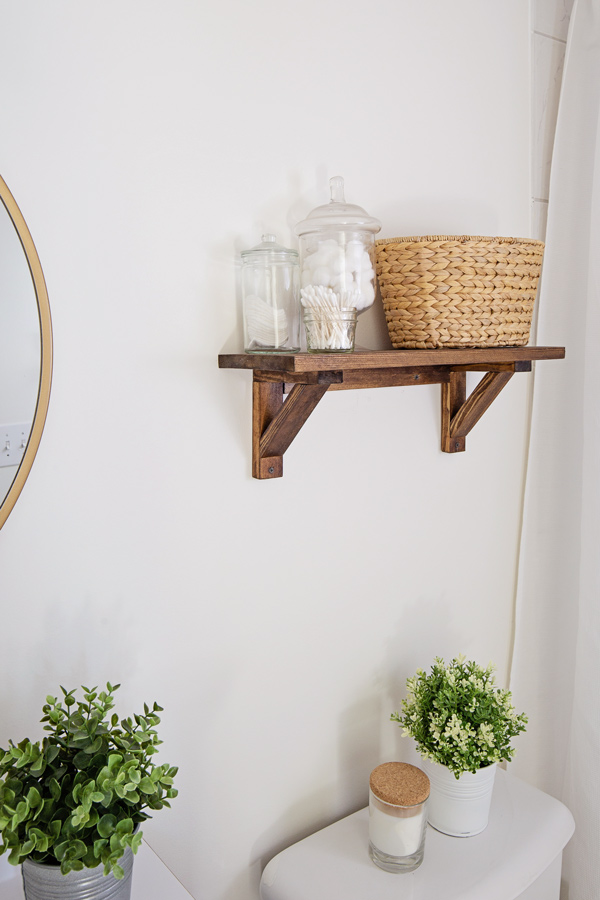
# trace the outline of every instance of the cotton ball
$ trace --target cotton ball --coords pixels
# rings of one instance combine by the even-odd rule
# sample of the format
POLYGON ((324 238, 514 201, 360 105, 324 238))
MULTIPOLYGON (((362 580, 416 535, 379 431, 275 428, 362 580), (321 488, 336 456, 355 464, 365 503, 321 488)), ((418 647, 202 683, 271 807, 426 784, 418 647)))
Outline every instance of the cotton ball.
POLYGON ((313 267, 324 267, 333 270, 334 266, 336 265, 340 255, 339 246, 334 242, 328 242, 321 244, 314 255, 313 267))
POLYGON ((318 251, 314 251, 305 257, 304 264, 309 266, 313 269, 319 266, 322 262, 322 258, 318 251))
POLYGON ((347 270, 346 259, 342 248, 338 248, 338 250, 335 254, 331 254, 329 262, 329 267, 334 275, 338 276, 347 270))
POLYGON ((314 269, 312 273, 312 283, 319 285, 329 286, 333 286, 332 274, 329 268, 322 266, 314 269))
POLYGON ((340 274, 336 276, 332 276, 331 286, 334 291, 338 292, 346 290, 346 281, 344 273, 340 273, 340 274))
POLYGON ((335 277, 334 283, 335 289, 346 290, 360 289, 360 282, 355 273, 345 270, 335 277))
POLYGON ((351 271, 355 271, 359 269, 361 265, 361 261, 364 254, 364 246, 361 241, 355 240, 350 240, 346 247, 346 267, 351 271))
POLYGON ((316 253, 312 253, 305 256, 303 260, 303 269, 312 269, 315 267, 316 257, 316 253))
POLYGON ((375 297, 375 291, 371 281, 361 282, 361 302, 360 309, 365 309, 369 307, 373 304, 375 297))
POLYGON ((365 253, 365 257, 361 271, 361 281, 373 279, 375 274, 374 269, 369 256, 365 253))
POLYGON ((372 268, 368 270, 363 270, 360 277, 361 289, 373 283, 375 274, 372 268))
POLYGON ((373 277, 374 272, 373 267, 369 253, 363 248, 359 255, 358 253, 352 255, 353 261, 352 271, 356 273, 360 280, 369 279, 373 277))
POLYGON ((340 249, 340 245, 338 244, 337 240, 333 239, 326 239, 318 243, 317 252, 321 252, 329 254, 337 253, 340 249))
POLYGON ((313 273, 318 264, 317 253, 312 253, 304 258, 302 268, 302 286, 304 286, 313 283, 313 273))

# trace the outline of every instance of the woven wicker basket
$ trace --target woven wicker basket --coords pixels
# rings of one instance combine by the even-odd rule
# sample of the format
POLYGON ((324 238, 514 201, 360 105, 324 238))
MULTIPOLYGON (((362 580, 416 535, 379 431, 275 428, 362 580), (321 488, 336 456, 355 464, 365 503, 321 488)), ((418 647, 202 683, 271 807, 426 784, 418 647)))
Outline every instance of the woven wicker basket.
POLYGON ((463 236, 425 236, 376 240, 376 262, 378 279, 390 338, 394 348, 410 348, 524 346, 528 343, 532 316, 544 247, 543 242, 522 238, 463 236))

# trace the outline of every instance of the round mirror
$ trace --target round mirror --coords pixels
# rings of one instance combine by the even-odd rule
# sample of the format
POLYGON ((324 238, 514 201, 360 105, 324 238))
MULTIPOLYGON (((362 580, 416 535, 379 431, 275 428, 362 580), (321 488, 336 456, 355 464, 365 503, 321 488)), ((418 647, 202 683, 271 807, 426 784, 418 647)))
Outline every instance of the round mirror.
POLYGON ((30 470, 38 448, 48 409, 52 368, 52 337, 49 301, 40 261, 25 221, 5 182, 0 178, 0 337, 0 528, 4 524, 20 493, 30 470))

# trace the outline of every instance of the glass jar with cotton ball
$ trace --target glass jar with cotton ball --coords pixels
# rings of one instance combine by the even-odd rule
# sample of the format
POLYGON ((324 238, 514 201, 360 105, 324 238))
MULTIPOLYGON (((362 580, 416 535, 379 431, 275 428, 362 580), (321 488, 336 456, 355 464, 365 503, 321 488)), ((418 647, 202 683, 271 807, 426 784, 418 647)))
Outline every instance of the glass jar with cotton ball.
POLYGON ((299 256, 297 251, 280 246, 273 234, 264 234, 259 245, 241 252, 242 264, 242 286, 244 333, 244 347, 247 352, 296 352, 300 350, 299 256))
POLYGON ((344 179, 338 175, 330 179, 331 201, 316 208, 294 228, 300 239, 301 287, 300 293, 307 333, 307 349, 311 352, 346 352, 354 349, 354 328, 357 316, 373 304, 375 297, 375 234, 381 230, 381 222, 367 214, 362 207, 346 203, 344 195, 344 179))

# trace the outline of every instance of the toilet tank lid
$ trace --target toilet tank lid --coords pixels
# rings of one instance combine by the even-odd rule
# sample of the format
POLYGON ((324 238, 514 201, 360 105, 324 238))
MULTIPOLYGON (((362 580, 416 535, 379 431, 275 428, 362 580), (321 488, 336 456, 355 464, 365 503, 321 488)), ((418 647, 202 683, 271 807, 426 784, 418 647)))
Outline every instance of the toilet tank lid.
POLYGON ((483 833, 469 838, 447 837, 428 826, 423 865, 410 875, 393 876, 377 868, 368 857, 368 810, 364 809, 330 825, 281 852, 270 861, 263 872, 260 890, 261 900, 330 900, 333 896, 345 900, 414 900, 482 900, 514 900, 548 868, 564 848, 574 831, 574 820, 568 809, 557 800, 499 769, 497 774, 489 825, 483 833))

